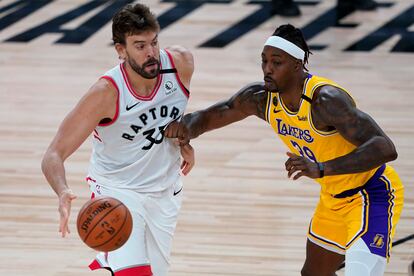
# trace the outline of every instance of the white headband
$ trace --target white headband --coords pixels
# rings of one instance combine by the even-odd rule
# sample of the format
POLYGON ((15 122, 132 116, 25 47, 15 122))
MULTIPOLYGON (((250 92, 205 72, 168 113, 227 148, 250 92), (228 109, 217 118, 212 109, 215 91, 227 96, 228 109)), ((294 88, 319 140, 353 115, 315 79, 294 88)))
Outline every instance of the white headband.
POLYGON ((267 40, 264 45, 275 47, 280 49, 292 56, 303 61, 305 56, 305 52, 300 48, 294 44, 287 40, 281 37, 277 36, 272 36, 267 39, 267 40))

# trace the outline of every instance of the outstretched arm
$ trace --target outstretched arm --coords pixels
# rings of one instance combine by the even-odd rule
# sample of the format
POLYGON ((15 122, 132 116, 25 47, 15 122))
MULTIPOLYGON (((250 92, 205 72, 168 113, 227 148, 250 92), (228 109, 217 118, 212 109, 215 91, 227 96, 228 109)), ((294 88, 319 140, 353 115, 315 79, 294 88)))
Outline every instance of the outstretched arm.
MULTIPOLYGON (((364 172, 375 168, 385 163, 397 159, 397 154, 394 145, 390 139, 372 118, 367 114, 356 108, 354 103, 350 97, 344 92, 335 87, 329 86, 323 86, 315 97, 312 103, 312 117, 328 127, 333 127, 348 141, 358 147, 351 152, 343 156, 323 162, 324 171, 324 175, 337 175, 364 172)), ((313 178, 320 178, 320 171, 317 164, 310 161, 303 157, 288 153, 289 158, 285 164, 289 177, 294 173, 298 171, 300 172, 293 177, 296 179, 302 176, 307 176, 313 178)))
POLYGON ((260 82, 252 83, 244 87, 240 90, 228 100, 217 103, 206 109, 187 114, 186 114, 181 122, 172 124, 168 127, 165 133, 165 136, 171 138, 179 138, 181 143, 185 143, 189 140, 197 137, 205 132, 215 129, 223 127, 227 125, 241 120, 251 115, 255 115, 263 119, 265 118, 265 112, 267 96, 267 93, 264 89, 264 84, 260 82))
POLYGON ((80 101, 76 107, 69 113, 60 126, 58 132, 44 155, 42 162, 42 170, 48 182, 59 198, 60 226, 60 231, 63 237, 69 232, 68 223, 68 219, 70 214, 71 202, 76 197, 67 185, 65 173, 64 162, 88 137, 99 123, 101 119, 108 118, 113 118, 116 108, 117 93, 114 87, 107 81, 101 78, 80 101))

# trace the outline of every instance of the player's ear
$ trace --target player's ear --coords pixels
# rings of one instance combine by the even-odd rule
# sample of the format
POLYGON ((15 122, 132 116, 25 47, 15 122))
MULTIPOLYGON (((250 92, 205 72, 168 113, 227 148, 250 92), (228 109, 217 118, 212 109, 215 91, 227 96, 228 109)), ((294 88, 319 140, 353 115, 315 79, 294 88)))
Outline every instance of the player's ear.
POLYGON ((124 44, 120 43, 115 43, 115 48, 118 54, 119 59, 125 60, 127 56, 126 53, 126 46, 124 44))

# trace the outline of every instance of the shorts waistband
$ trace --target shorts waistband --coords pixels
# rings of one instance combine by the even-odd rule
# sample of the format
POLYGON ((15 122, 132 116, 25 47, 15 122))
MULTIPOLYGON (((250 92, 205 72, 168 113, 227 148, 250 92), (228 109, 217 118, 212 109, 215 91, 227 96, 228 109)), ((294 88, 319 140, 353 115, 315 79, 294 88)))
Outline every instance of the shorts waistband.
POLYGON ((332 196, 335 198, 344 198, 352 196, 356 194, 362 190, 371 183, 382 175, 386 167, 386 164, 383 164, 382 166, 377 169, 375 173, 371 177, 364 185, 352 189, 346 190, 338 194, 332 196))

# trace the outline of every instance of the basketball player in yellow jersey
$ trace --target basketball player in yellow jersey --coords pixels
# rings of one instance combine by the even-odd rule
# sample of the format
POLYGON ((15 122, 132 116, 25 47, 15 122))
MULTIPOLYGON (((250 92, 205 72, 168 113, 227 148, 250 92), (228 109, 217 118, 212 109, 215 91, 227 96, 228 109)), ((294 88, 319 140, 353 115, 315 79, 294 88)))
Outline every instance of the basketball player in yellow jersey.
POLYGON ((214 105, 206 109, 186 115, 181 123, 173 123, 164 134, 168 137, 178 137, 179 141, 183 144, 207 131, 221 127, 253 115, 267 121, 290 150, 285 165, 289 177, 293 176, 295 180, 302 176, 313 178, 321 185, 320 199, 310 223, 306 251, 306 260, 302 269, 302 275, 323 276, 332 276, 345 259, 345 276, 383 275, 390 251, 395 228, 401 213, 403 202, 403 186, 394 169, 385 163, 397 159, 397 153, 391 140, 370 116, 357 108, 355 102, 346 90, 330 80, 310 74, 305 67, 310 52, 300 30, 290 25, 283 25, 278 28, 266 42, 262 52, 262 67, 264 75, 264 83, 254 83, 246 86, 228 100, 214 105))

